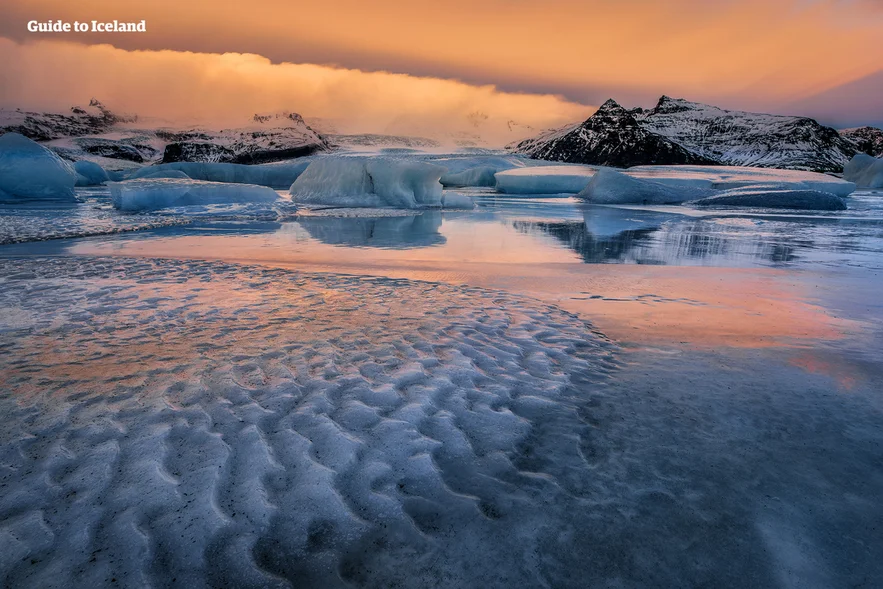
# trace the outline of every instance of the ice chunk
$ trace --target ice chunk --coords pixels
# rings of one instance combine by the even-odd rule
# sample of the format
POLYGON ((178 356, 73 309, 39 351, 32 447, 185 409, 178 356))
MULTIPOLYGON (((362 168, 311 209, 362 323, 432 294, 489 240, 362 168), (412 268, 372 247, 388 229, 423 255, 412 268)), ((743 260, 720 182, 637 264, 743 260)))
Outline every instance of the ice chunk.
POLYGON ((494 187, 496 182, 495 175, 497 171, 494 167, 483 166, 465 170, 457 173, 447 173, 441 176, 440 181, 444 187, 494 187))
POLYGON ((576 194, 584 189, 597 169, 589 166, 569 165, 556 165, 552 166, 543 166, 516 168, 496 173, 496 189, 500 192, 511 194, 558 194, 565 193, 576 194))
POLYGON ((6 133, 0 137, 0 189, 13 199, 56 199, 73 200, 77 174, 73 166, 45 147, 17 133, 6 133))
POLYGON ((169 169, 167 170, 160 170, 141 176, 141 178, 148 179, 157 179, 161 178, 178 179, 192 179, 187 174, 179 170, 169 169))
POLYGON ((278 199, 278 194, 269 187, 245 184, 208 182, 203 181, 165 178, 166 179, 138 179, 109 183, 113 207, 127 211, 152 210, 176 206, 245 203, 272 202, 278 199))
POLYGON ((192 179, 197 180, 214 182, 252 184, 280 189, 287 189, 310 164, 312 158, 302 158, 297 160, 270 164, 252 165, 225 163, 181 162, 170 163, 144 167, 133 174, 130 178, 135 179, 147 177, 159 171, 165 172, 173 170, 182 172, 192 179))
POLYGON ((697 187, 709 187, 719 189, 735 188, 761 184, 767 185, 776 184, 783 188, 821 191, 831 193, 841 197, 847 196, 855 190, 856 184, 829 175, 806 171, 730 166, 706 166, 679 165, 675 166, 639 166, 627 169, 626 173, 634 177, 672 185, 680 184, 686 186, 685 182, 691 182, 697 187))
POLYGON ((439 207, 442 203, 442 187, 439 181, 444 168, 423 162, 380 157, 376 158, 356 157, 325 157, 315 159, 306 170, 291 186, 290 191, 293 201, 305 204, 339 207, 393 207, 410 209, 428 207, 439 207))
POLYGON ((712 191, 711 189, 684 186, 680 187, 671 186, 648 180, 632 177, 624 173, 608 168, 601 168, 595 174, 584 189, 576 196, 594 204, 675 204, 708 196, 712 191))
POLYGON ((870 156, 866 154, 856 154, 844 167, 844 178, 855 183, 859 188, 874 189, 879 189, 883 188, 883 159, 870 156))
POLYGON ((696 201, 694 204, 701 206, 730 206, 816 210, 843 210, 847 208, 842 198, 834 194, 817 190, 784 188, 777 184, 765 186, 761 185, 744 187, 725 190, 718 193, 713 196, 696 201))
POLYGON ((93 162, 85 160, 81 160, 74 163, 74 168, 78 176, 76 186, 93 186, 102 184, 109 180, 107 172, 99 165, 93 162))
POLYGON ((445 192, 442 198, 442 206, 446 209, 465 209, 472 210, 475 206, 474 202, 470 196, 452 192, 445 192))

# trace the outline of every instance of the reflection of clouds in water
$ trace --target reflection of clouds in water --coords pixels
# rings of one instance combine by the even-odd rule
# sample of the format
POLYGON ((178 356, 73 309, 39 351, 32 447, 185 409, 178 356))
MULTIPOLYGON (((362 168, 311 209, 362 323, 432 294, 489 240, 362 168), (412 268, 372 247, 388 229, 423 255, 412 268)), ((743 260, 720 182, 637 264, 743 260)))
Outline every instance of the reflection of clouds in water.
POLYGON ((367 247, 397 249, 408 249, 441 245, 446 242, 446 238, 438 232, 442 224, 442 214, 438 211, 427 211, 421 214, 405 216, 370 218, 324 217, 300 217, 297 222, 311 237, 325 244, 358 247, 367 247))

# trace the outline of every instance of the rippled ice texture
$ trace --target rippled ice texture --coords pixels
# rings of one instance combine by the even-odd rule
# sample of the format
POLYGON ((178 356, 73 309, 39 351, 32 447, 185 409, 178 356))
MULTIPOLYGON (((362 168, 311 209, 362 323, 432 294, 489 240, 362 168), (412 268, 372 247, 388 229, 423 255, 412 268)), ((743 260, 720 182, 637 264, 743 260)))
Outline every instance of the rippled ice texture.
POLYGON ((592 401, 591 381, 602 378, 610 362, 606 344, 574 316, 515 296, 467 288, 383 279, 314 276, 207 263, 71 259, 0 262, 0 336, 4 427, 0 436, 0 577, 10 587, 98 587, 114 580, 132 585, 331 587, 347 581, 383 587, 402 577, 422 587, 484 579, 490 583, 557 577, 569 568, 567 552, 543 565, 537 553, 545 537, 577 532, 563 530, 562 499, 591 494, 594 483, 583 476, 591 466, 593 441, 583 406, 592 401), (477 546, 497 546, 512 568, 488 567, 477 546), (583 382, 578 399, 573 385, 583 382))
POLYGON ((0 572, 0 586, 19 587, 558 587, 857 587, 883 577, 881 542, 880 401, 873 386, 840 393, 824 378, 782 364, 774 351, 689 353, 618 348, 573 315, 524 297, 476 288, 392 279, 313 274, 211 262, 58 257, 0 260, 0 572))

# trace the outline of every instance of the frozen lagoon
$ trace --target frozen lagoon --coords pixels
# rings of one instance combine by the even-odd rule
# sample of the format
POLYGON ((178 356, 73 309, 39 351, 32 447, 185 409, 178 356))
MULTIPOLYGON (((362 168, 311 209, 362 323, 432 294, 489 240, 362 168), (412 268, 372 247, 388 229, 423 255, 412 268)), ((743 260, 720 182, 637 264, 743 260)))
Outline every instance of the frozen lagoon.
MULTIPOLYGON (((883 578, 881 441, 883 214, 878 195, 852 195, 848 211, 812 214, 584 205, 571 198, 509 198, 474 189, 475 211, 340 217, 206 209, 185 225, 0 247, 3 438, 0 505, 0 574, 12 586, 255 586, 696 586, 850 587, 883 578)), ((102 210, 94 191, 93 208, 72 207, 102 229, 132 218, 102 210)))

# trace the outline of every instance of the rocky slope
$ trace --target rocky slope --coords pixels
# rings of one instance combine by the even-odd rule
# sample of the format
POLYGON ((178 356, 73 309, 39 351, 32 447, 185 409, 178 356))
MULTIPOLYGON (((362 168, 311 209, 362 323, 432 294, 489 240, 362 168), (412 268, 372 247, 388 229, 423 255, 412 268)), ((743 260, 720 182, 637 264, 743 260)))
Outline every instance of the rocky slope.
POLYGON ((536 158, 588 164, 626 167, 630 165, 696 163, 782 168, 826 172, 839 172, 856 151, 855 145, 830 128, 823 126, 809 118, 730 111, 707 105, 662 96, 654 108, 626 110, 612 100, 607 101, 589 120, 567 130, 548 133, 512 146, 510 150, 536 158))
POLYGON ((649 131, 641 125, 635 115, 612 100, 608 100, 589 119, 578 125, 546 133, 535 138, 522 141, 515 145, 512 150, 536 159, 624 167, 648 164, 706 164, 714 162, 703 156, 692 152, 659 134, 649 131))
POLYGON ((857 128, 841 130, 840 135, 853 143, 858 151, 876 157, 883 157, 883 130, 874 127, 866 126, 857 128))
POLYGON ((203 128, 147 128, 134 116, 122 116, 112 112, 94 98, 86 108, 74 107, 65 113, 44 113, 5 109, 0 109, 0 135, 14 131, 34 140, 42 142, 68 160, 86 159, 96 161, 109 169, 153 162, 212 162, 261 163, 293 158, 329 149, 326 139, 308 126, 299 114, 286 112, 254 116, 245 126, 218 130, 203 128))

